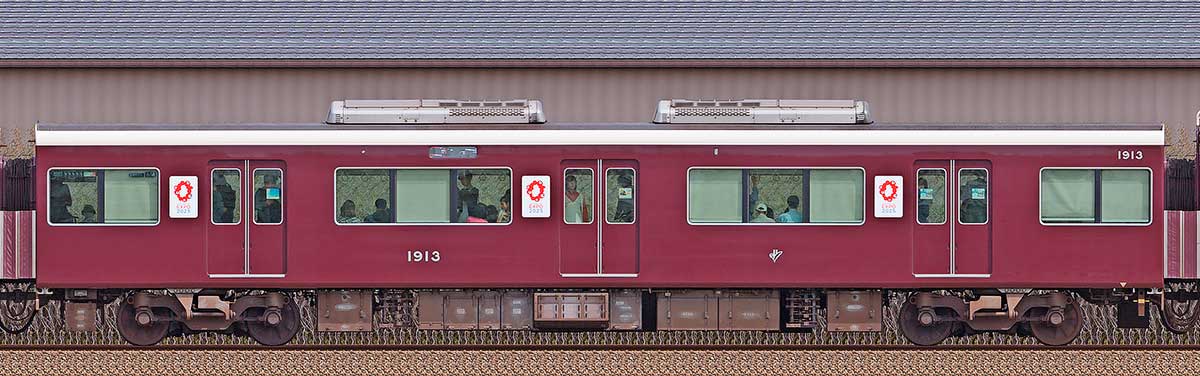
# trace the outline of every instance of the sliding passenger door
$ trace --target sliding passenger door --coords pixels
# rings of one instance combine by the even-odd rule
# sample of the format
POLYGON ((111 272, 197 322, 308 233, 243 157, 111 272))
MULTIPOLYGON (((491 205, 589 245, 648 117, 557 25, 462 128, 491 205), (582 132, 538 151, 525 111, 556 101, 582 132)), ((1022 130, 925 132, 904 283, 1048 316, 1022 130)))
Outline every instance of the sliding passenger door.
POLYGON ((912 222, 913 244, 913 274, 919 277, 988 277, 991 272, 991 185, 991 162, 982 160, 933 160, 915 162, 913 170, 914 181, 913 188, 908 195, 915 198, 914 218, 912 222))
POLYGON ((593 160, 567 160, 562 162, 562 175, 554 181, 558 186, 555 193, 562 202, 554 204, 561 215, 559 238, 560 274, 565 277, 632 277, 638 274, 638 190, 637 162, 633 160, 593 160))
POLYGON ((961 276, 985 276, 991 274, 991 213, 990 208, 991 196, 994 192, 991 188, 991 162, 976 160, 955 160, 954 164, 956 189, 955 201, 956 205, 954 229, 954 274, 961 276))
POLYGON ((913 191, 904 195, 915 198, 917 203, 912 226, 913 238, 913 273, 919 275, 948 275, 951 271, 951 226, 953 213, 947 203, 950 198, 947 188, 951 183, 948 176, 950 170, 949 161, 918 161, 914 166, 913 191))
POLYGON ((601 163, 604 173, 602 201, 603 217, 600 226, 600 274, 612 276, 635 276, 638 272, 638 246, 637 199, 638 195, 637 162, 630 160, 602 160, 601 163))
POLYGON ((599 273, 599 235, 595 212, 597 200, 596 191, 597 183, 596 172, 599 168, 599 160, 570 160, 562 162, 561 176, 554 180, 558 187, 551 183, 555 196, 551 203, 557 207, 552 209, 552 213, 557 210, 561 219, 559 235, 559 254, 560 274, 565 275, 593 275, 599 273), (561 204, 554 204, 555 201, 561 201, 561 204))
POLYGON ((285 227, 284 163, 279 161, 233 160, 231 161, 210 161, 208 175, 202 180, 207 188, 209 205, 206 233, 207 270, 211 278, 261 277, 278 277, 284 275, 286 262, 285 227))
POLYGON ((206 233, 207 269, 209 275, 241 275, 246 273, 246 251, 245 247, 246 233, 243 193, 245 189, 245 161, 213 161, 209 163, 209 172, 203 181, 208 181, 196 192, 208 192, 207 201, 211 203, 210 210, 200 210, 208 213, 206 233))
POLYGON ((248 275, 282 275, 285 271, 285 214, 286 204, 284 195, 285 189, 284 164, 280 161, 249 161, 248 164, 252 179, 248 180, 251 189, 246 191, 246 200, 250 205, 247 211, 253 214, 249 223, 248 238, 248 275))

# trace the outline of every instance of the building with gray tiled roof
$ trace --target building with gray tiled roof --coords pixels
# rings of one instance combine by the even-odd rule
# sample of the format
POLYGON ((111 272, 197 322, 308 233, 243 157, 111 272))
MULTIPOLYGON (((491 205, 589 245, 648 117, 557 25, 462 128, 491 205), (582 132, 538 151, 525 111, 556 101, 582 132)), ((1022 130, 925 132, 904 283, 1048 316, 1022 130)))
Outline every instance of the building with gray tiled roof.
POLYGON ((1153 1, 848 1, 840 0, 680 1, 676 2, 616 1, 365 1, 200 0, 194 1, 32 1, 2 2, 6 21, 0 25, 0 60, 462 60, 928 60, 1019 59, 1089 60, 1112 59, 1178 60, 1200 58, 1199 30, 1191 26, 1200 12, 1200 2, 1175 0, 1153 1))

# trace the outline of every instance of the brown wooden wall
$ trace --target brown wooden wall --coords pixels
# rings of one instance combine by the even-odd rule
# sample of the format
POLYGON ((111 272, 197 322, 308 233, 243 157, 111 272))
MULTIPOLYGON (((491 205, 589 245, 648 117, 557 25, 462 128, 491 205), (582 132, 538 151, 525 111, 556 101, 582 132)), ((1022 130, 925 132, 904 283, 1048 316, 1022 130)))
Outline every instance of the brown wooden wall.
POLYGON ((882 122, 1165 122, 1177 133, 1192 132, 1200 105, 1200 69, 1172 68, 859 68, 844 69, 804 68, 623 68, 465 69, 363 68, 341 69, 307 68, 0 68, 0 125, 8 131, 31 128, 34 122, 315 122, 323 121, 329 101, 336 99, 401 98, 542 98, 550 122, 643 122, 651 119, 655 101, 664 98, 861 98, 870 102, 876 119, 882 122))

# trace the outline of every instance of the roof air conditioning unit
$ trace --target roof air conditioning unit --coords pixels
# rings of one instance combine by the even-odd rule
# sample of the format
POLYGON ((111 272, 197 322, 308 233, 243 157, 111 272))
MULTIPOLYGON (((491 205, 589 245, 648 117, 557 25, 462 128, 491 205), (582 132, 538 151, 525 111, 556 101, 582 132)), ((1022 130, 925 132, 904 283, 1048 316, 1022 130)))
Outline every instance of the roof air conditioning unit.
POLYGON ((331 124, 425 124, 526 123, 545 123, 545 117, 540 100, 521 99, 511 100, 486 100, 480 101, 428 99, 415 99, 411 100, 355 100, 333 101, 329 111, 326 123, 331 124))
POLYGON ((868 124, 872 122, 867 102, 859 100, 794 100, 778 99, 708 100, 669 99, 659 101, 653 122, 662 124, 681 123, 766 124, 868 124))

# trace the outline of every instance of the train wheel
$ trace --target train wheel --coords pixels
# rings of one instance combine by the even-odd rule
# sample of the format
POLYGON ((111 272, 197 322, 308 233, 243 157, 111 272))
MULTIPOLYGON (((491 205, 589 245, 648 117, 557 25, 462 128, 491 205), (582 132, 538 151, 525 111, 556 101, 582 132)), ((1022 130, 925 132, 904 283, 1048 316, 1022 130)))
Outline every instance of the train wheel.
POLYGON ((923 321, 921 309, 910 298, 905 301, 900 310, 898 321, 899 326, 903 335, 907 339, 914 344, 922 346, 932 346, 940 343, 952 334, 955 328, 955 322, 949 321, 937 321, 927 315, 923 321))
POLYGON ((1081 333, 1083 326, 1082 310, 1077 300, 1071 299, 1059 312, 1049 308, 1044 315, 1048 316, 1046 320, 1028 322, 1034 337, 1043 344, 1053 346, 1062 346, 1070 343, 1081 333))
POLYGON ((245 321, 247 333, 260 344, 270 346, 281 346, 291 341, 299 331, 301 324, 299 308, 293 300, 288 299, 282 307, 262 309, 256 317, 252 317, 245 321))
MULTIPOLYGON (((1183 334, 1189 332, 1195 325, 1200 314, 1200 301, 1192 300, 1164 300, 1162 305, 1159 309, 1163 327, 1176 334, 1183 334)), ((1195 286, 1191 284, 1180 284, 1175 286, 1175 291, 1186 292, 1195 291, 1195 286)))
POLYGON ((156 318, 154 313, 148 308, 144 307, 140 309, 132 304, 128 298, 119 305, 117 316, 117 329, 121 336, 129 343, 140 346, 148 346, 156 344, 166 337, 170 328, 170 322, 161 318, 156 318))
MULTIPOLYGON (((36 303, 36 299, 6 299, 0 301, 0 328, 6 332, 12 334, 18 334, 23 332, 29 328, 36 316, 37 310, 36 303)), ((33 285, 30 283, 5 283, 0 285, 0 292, 29 292, 33 291, 33 285)))

